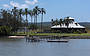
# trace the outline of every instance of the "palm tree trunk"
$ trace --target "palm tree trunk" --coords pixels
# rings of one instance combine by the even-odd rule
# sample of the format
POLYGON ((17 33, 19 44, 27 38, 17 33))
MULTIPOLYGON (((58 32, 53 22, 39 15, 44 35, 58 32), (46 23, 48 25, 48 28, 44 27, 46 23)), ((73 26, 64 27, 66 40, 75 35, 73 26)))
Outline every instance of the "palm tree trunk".
POLYGON ((36 16, 36 27, 37 25, 37 14, 36 16))
POLYGON ((6 24, 8 25, 8 13, 7 16, 7 20, 6 24))
POLYGON ((21 21, 21 14, 20 16, 20 23, 21 21))
POLYGON ((32 15, 31 17, 31 25, 32 23, 32 15))
MULTIPOLYGON (((35 19, 36 19, 34 15, 34 26, 35 24, 35 19)), ((35 31, 35 26, 34 29, 35 31)))
POLYGON ((35 24, 35 15, 34 17, 34 26, 35 24))
POLYGON ((28 25, 27 14, 26 15, 26 34, 28 34, 28 27, 27 29, 28 25))
POLYGON ((43 26, 42 28, 43 22, 43 15, 42 13, 41 20, 41 32, 42 30, 43 26))
POLYGON ((20 22, 21 27, 22 26, 22 22, 21 15, 20 13, 20 20, 19 18, 20 22))
POLYGON ((26 17, 26 28, 28 25, 27 14, 26 17))

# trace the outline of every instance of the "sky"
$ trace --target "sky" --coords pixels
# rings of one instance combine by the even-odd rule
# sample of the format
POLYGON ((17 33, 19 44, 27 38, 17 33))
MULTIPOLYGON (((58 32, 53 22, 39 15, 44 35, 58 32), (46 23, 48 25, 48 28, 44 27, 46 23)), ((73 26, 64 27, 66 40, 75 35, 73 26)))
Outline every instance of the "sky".
MULTIPOLYGON (((50 19, 54 19, 54 21, 57 17, 58 19, 63 18, 69 16, 76 18, 75 19, 75 21, 80 22, 90 22, 90 0, 0 0, 0 10, 1 8, 6 9, 10 9, 14 7, 12 6, 15 6, 19 8, 27 8, 31 9, 35 7, 35 6, 39 6, 41 8, 45 8, 46 10, 46 14, 44 16, 44 22, 48 22, 52 20, 50 19)), ((38 22, 40 22, 40 16, 39 15, 38 19, 39 17, 38 22)))

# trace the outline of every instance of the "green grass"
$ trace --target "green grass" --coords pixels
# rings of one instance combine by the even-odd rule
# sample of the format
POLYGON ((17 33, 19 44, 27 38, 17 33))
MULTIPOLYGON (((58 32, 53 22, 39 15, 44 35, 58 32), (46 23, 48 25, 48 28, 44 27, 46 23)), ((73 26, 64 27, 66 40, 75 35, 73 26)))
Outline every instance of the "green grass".
POLYGON ((38 35, 45 36, 49 35, 56 36, 90 36, 90 33, 85 33, 79 34, 75 34, 71 33, 73 34, 69 33, 32 33, 29 35, 38 35))
POLYGON ((18 32, 16 33, 12 33, 9 35, 14 36, 23 36, 27 35, 23 32, 18 32))
POLYGON ((23 32, 19 32, 11 34, 11 35, 17 36, 15 35, 21 36, 30 35, 34 35, 45 36, 49 36, 47 35, 52 36, 90 36, 90 33, 83 33, 79 34, 71 33, 39 33, 29 32, 26 34, 23 32))

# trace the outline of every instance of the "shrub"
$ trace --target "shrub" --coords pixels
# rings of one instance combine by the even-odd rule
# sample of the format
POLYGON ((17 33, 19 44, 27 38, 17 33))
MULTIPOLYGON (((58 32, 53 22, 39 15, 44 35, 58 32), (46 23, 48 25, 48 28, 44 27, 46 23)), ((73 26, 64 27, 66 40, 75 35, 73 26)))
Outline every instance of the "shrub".
POLYGON ((0 35, 9 35, 11 32, 11 27, 5 26, 0 26, 0 35))
POLYGON ((74 31, 73 33, 77 34, 81 34, 82 32, 79 30, 74 31))

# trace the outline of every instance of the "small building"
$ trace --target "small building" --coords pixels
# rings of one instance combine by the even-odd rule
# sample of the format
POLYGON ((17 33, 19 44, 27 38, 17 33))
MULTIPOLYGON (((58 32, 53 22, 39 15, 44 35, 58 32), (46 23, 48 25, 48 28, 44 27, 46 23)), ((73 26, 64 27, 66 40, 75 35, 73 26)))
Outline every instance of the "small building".
MULTIPOLYGON (((75 19, 71 17, 68 17, 69 22, 68 26, 64 23, 60 25, 55 25, 51 27, 52 30, 61 31, 62 32, 66 32, 68 29, 68 32, 80 31, 84 33, 85 31, 86 33, 85 28, 86 27, 82 26, 73 20, 75 19)), ((63 18, 66 19, 68 18, 63 18)))

